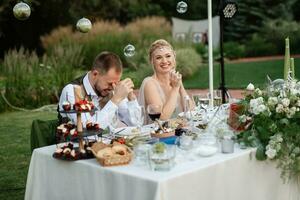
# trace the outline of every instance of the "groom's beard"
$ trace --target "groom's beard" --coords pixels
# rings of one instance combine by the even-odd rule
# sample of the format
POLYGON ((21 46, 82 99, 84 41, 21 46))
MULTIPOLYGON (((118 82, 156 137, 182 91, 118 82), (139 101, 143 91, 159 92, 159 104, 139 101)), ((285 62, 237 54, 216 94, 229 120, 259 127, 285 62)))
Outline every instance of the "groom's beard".
POLYGON ((102 90, 100 91, 96 90, 97 95, 100 97, 106 97, 110 95, 112 92, 113 94, 113 90, 109 89, 104 89, 106 90, 102 90))

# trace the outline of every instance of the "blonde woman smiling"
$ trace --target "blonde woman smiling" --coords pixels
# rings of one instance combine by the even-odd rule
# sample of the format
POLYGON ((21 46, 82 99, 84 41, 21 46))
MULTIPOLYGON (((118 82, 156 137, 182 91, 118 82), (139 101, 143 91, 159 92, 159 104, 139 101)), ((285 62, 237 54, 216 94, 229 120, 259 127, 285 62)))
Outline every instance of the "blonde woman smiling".
MULTIPOLYGON (((160 119, 165 120, 174 117, 176 117, 178 113, 182 112, 184 107, 184 100, 188 95, 182 84, 182 75, 178 72, 176 72, 176 66, 175 53, 171 45, 165 40, 159 39, 152 43, 149 50, 149 60, 153 67, 154 73, 153 75, 144 79, 141 86, 138 100, 140 104, 146 108, 150 105, 156 105, 161 107, 161 112, 160 119)), ((192 102, 192 110, 194 106, 192 102)), ((147 122, 151 121, 148 118, 147 122)))

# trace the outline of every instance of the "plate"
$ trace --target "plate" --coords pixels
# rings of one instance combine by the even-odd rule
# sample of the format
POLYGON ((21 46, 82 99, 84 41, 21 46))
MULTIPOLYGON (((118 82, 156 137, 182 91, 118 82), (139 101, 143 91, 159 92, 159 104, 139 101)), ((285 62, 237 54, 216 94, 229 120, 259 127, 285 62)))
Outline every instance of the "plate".
POLYGON ((117 128, 114 132, 115 135, 120 136, 128 136, 145 135, 149 135, 150 131, 150 129, 145 127, 142 127, 142 133, 139 132, 137 128, 138 127, 132 126, 128 126, 130 127, 125 127, 117 128))
MULTIPOLYGON (((79 153, 77 155, 75 158, 70 156, 60 155, 59 155, 54 152, 52 156, 54 156, 52 157, 60 160, 71 161, 73 161, 85 159, 89 159, 94 158, 94 156, 92 152, 90 151, 91 152, 87 152, 83 154, 79 153)), ((79 152, 79 147, 74 147, 74 150, 77 152, 79 152)))
MULTIPOLYGON (((193 119, 193 121, 198 121, 202 120, 202 114, 198 111, 191 111, 193 119)), ((186 113, 182 112, 177 115, 180 117, 184 117, 184 114, 186 113)))

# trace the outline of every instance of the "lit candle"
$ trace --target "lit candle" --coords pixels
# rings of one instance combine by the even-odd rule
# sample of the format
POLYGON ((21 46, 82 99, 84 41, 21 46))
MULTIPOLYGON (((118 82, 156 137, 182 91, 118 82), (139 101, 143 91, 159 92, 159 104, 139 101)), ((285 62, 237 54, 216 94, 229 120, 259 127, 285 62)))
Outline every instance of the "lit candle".
POLYGON ((285 41, 285 52, 284 67, 284 79, 286 80, 288 76, 289 70, 290 72, 290 53, 289 42, 289 38, 286 38, 285 41))

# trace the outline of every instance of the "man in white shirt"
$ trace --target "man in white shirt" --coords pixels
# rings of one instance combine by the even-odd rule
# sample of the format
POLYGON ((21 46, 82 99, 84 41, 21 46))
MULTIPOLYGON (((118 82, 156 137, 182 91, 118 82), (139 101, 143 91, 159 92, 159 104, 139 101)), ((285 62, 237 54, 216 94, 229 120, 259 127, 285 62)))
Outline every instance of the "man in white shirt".
MULTIPOLYGON (((68 100, 73 106, 75 102, 74 85, 79 85, 83 86, 85 94, 90 96, 93 103, 97 110, 95 114, 91 113, 82 113, 81 115, 83 127, 85 127, 87 121, 100 124, 100 128, 105 129, 111 122, 115 112, 118 111, 119 119, 127 125, 133 125, 129 116, 129 109, 138 109, 138 104, 135 96, 133 92, 134 85, 131 79, 127 78, 120 81, 122 74, 122 64, 120 59, 116 54, 109 52, 101 52, 95 59, 91 70, 85 75, 66 85, 63 89, 60 97, 58 110, 63 110, 63 103, 68 100)), ((76 124, 77 119, 76 114, 66 114, 60 113, 59 115, 60 121, 67 121, 63 118, 68 118, 76 124)))

